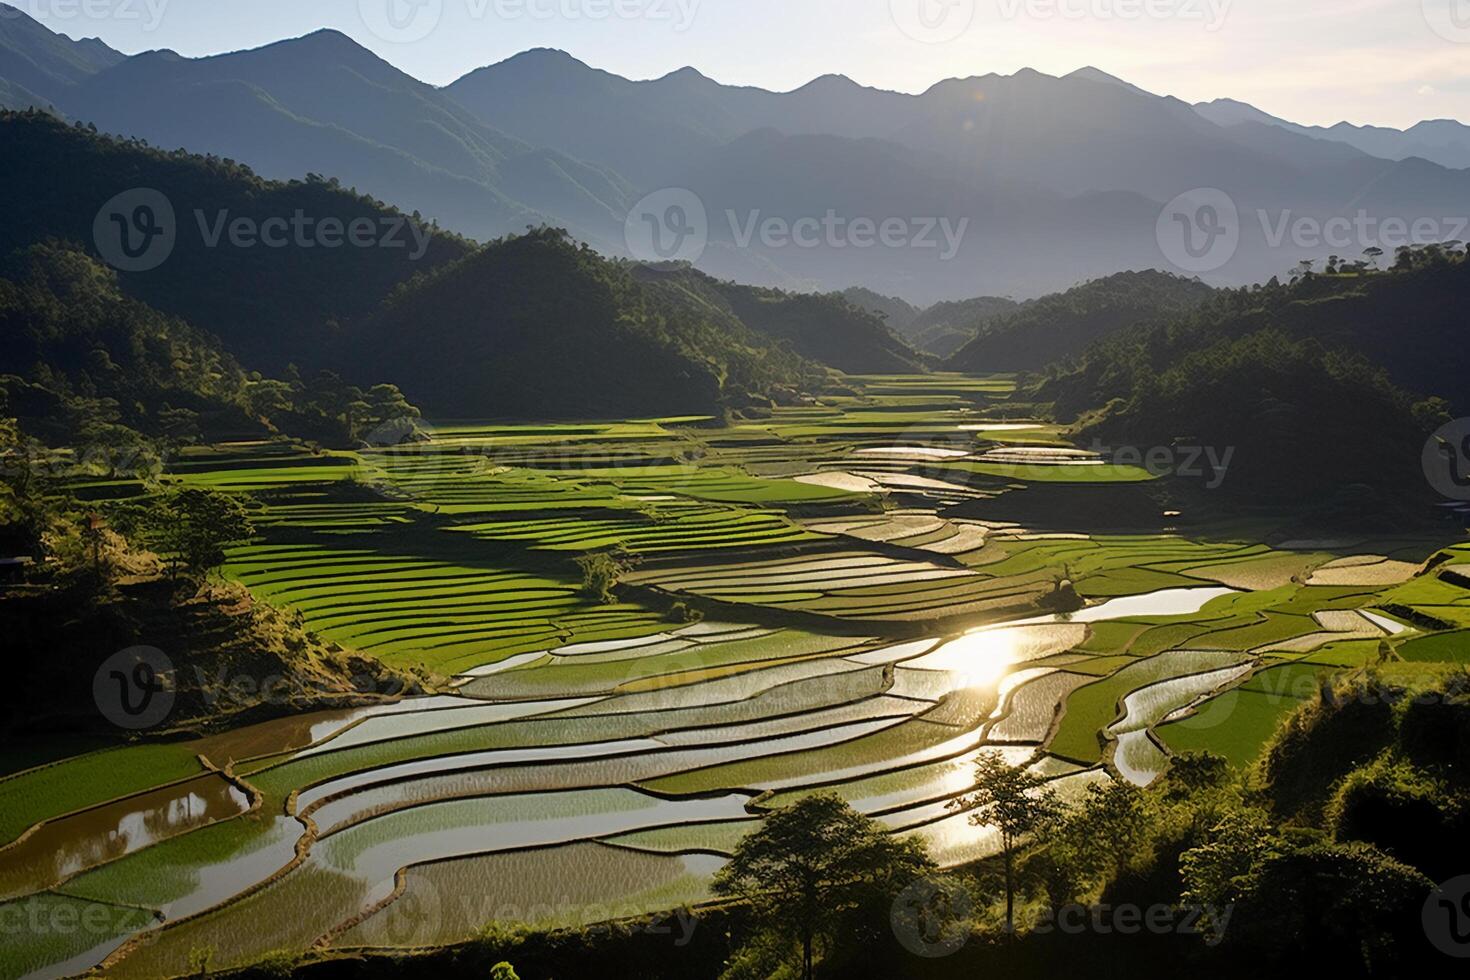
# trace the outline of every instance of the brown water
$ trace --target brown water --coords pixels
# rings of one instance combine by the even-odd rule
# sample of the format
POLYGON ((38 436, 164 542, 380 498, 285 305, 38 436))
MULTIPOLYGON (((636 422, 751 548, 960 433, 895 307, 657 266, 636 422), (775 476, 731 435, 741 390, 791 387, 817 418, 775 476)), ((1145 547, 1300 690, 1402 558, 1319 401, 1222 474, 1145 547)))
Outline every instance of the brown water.
POLYGON ((249 806, 249 798, 221 775, 211 773, 171 787, 154 791, 47 823, 18 844, 0 852, 0 900, 43 890, 78 873, 116 859, 163 840, 243 813, 249 806))

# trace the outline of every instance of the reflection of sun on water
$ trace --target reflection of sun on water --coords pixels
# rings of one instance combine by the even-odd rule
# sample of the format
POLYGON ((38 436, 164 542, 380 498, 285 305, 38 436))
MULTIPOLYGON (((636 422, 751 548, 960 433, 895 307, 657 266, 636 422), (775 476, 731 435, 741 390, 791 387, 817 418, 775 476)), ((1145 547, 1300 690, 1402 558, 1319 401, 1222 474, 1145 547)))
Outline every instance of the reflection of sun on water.
POLYGON ((939 663, 925 665, 952 671, 963 679, 963 687, 971 689, 994 688, 1010 671, 1017 659, 1019 638, 1012 630, 995 630, 973 633, 959 638, 946 645, 933 656, 939 663))

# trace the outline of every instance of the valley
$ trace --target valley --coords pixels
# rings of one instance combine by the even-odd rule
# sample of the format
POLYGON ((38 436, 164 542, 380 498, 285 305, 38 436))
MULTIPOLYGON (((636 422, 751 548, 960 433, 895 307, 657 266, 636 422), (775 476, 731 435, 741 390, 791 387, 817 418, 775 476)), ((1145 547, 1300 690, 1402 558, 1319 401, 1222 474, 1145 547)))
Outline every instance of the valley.
POLYGON ((561 929, 712 903, 712 876, 769 813, 819 791, 834 793, 897 837, 921 839, 942 867, 963 867, 997 854, 995 834, 946 805, 969 790, 976 756, 992 749, 1073 800, 1100 784, 1153 785, 1177 753, 1216 752, 1241 772, 1254 765, 1280 722, 1334 681, 1388 664, 1435 673, 1464 667, 1463 630, 1470 629, 1469 547, 1450 528, 1295 539, 1290 518, 1229 508, 1175 477, 1092 457, 1024 399, 1010 375, 856 375, 804 402, 722 421, 700 416, 602 421, 424 423, 350 451, 314 449, 288 439, 191 445, 166 461, 158 484, 74 474, 67 490, 104 511, 166 488, 208 488, 244 501, 257 533, 229 551, 220 573, 330 647, 356 651, 425 678, 425 694, 211 730, 193 727, 12 771, 0 779, 0 916, 55 923, 83 916, 103 929, 32 929, 4 946, 0 974, 48 977, 102 967, 113 977, 181 976, 360 950, 408 950, 474 941, 487 922, 561 929), (1047 502, 1047 519, 1014 520, 1029 499, 1047 502))

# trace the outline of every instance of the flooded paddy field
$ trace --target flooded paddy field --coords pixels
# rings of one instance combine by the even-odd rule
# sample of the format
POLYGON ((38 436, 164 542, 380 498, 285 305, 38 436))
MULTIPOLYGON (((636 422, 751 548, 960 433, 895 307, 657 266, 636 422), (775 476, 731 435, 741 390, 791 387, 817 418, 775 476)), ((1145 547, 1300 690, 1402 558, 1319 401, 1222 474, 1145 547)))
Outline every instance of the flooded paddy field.
POLYGON ((717 426, 702 418, 566 424, 444 423, 424 441, 331 454, 221 446, 191 449, 167 479, 247 495, 261 534, 232 553, 224 573, 328 641, 431 676, 434 695, 398 703, 283 718, 202 738, 146 739, 0 777, 0 914, 96 920, 93 931, 28 930, 0 954, 0 976, 188 976, 205 950, 215 971, 311 949, 406 949, 468 940, 489 924, 577 925, 706 902, 713 874, 770 810, 817 792, 834 792, 900 835, 921 837, 944 865, 993 855, 995 835, 947 806, 969 790, 976 754, 992 749, 1050 779, 1065 797, 1112 778, 1149 785, 1179 752, 1210 749, 1246 767, 1275 727, 1322 679, 1384 658, 1463 663, 1470 599, 1463 573, 1470 547, 1450 541, 1387 539, 1269 544, 1267 532, 1195 522, 1178 532, 1004 519, 1002 503, 1063 482, 1071 493, 1163 490, 1171 479, 1074 451, 1061 431, 1011 405, 1008 379, 933 376, 852 379, 856 393, 717 426), (601 551, 614 557, 619 581, 608 601, 588 595, 576 558, 601 551))

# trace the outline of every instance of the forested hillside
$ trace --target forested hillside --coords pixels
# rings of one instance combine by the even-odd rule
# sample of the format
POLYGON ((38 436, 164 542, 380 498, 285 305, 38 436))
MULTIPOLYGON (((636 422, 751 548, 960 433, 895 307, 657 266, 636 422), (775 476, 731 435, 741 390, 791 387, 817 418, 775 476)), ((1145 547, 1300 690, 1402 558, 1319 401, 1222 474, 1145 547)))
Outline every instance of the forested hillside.
POLYGON ((341 446, 382 421, 418 414, 390 384, 364 392, 325 372, 306 382, 298 375, 276 382, 248 372, 212 337, 121 292, 116 272, 76 249, 45 243, 13 255, 0 268, 0 415, 16 419, 25 434, 50 445, 70 445, 83 455, 94 454, 111 466, 134 470, 156 465, 165 447, 204 439, 258 438, 278 431, 341 446))
POLYGON ((1465 403, 1466 348, 1455 340, 1459 310, 1470 295, 1470 270, 1461 254, 1429 249, 1402 254, 1395 270, 1377 275, 1309 276, 1294 282, 1219 293, 1192 315, 1123 332, 1090 348, 1073 362, 1048 368, 1033 392, 1065 418, 1080 418, 1089 435, 1117 444, 1169 446, 1183 437, 1193 445, 1237 448, 1229 483, 1234 490, 1283 498, 1304 493, 1342 493, 1355 484, 1386 500, 1406 490, 1417 497, 1425 492, 1418 462, 1426 437, 1465 403))
POLYGON ((978 297, 968 300, 938 303, 922 311, 903 333, 904 337, 917 348, 944 358, 950 357, 983 330, 990 321, 1009 315, 1023 307, 1010 299, 995 297, 978 297))
POLYGON ((1126 272, 1089 282, 1062 293, 1047 296, 1027 304, 1012 315, 993 318, 976 326, 979 335, 954 354, 949 363, 956 370, 1002 372, 1035 370, 1051 362, 1082 352, 1088 345, 1129 327, 1183 314, 1203 302, 1213 290, 1198 281, 1163 272, 1126 272))
POLYGON ((722 411, 726 401, 781 385, 799 386, 812 370, 801 358, 715 315, 644 288, 626 266, 605 259, 558 230, 544 229, 496 243, 401 288, 376 316, 342 336, 337 355, 354 377, 389 374, 431 414, 456 417, 581 417, 722 411))
POLYGON ((315 363, 335 324, 367 315, 399 282, 467 254, 472 244, 419 223, 388 206, 317 176, 287 183, 265 181, 234 161, 179 152, 163 152, 135 142, 107 138, 40 113, 0 113, 0 202, 7 220, 0 224, 0 256, 49 238, 75 242, 97 255, 94 228, 100 209, 117 195, 143 187, 159 191, 171 202, 177 234, 171 253, 156 268, 119 276, 124 291, 215 335, 251 368, 275 372, 294 362, 304 367, 315 363), (222 223, 244 222, 257 230, 273 219, 291 222, 299 215, 310 223, 307 240, 314 243, 324 222, 368 221, 374 230, 374 246, 299 247, 234 246, 229 235, 213 236, 222 223), (390 232, 401 248, 382 245, 390 232))
POLYGON ((704 310, 717 317, 734 321, 776 343, 786 345, 802 357, 852 373, 880 373, 915 369, 918 359, 916 353, 890 330, 879 316, 854 304, 840 294, 810 294, 755 287, 715 279, 685 266, 663 267, 642 266, 636 273, 641 282, 693 311, 704 310))

